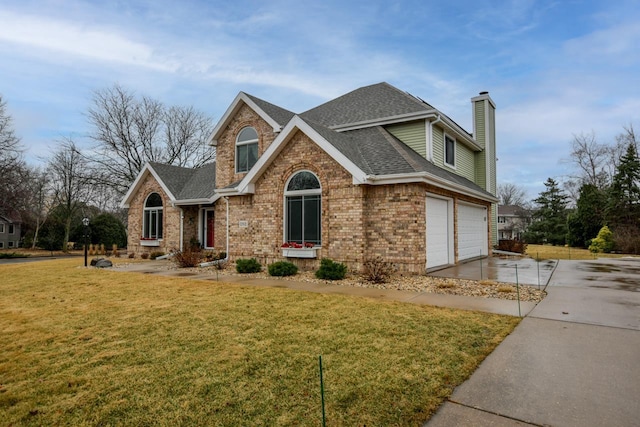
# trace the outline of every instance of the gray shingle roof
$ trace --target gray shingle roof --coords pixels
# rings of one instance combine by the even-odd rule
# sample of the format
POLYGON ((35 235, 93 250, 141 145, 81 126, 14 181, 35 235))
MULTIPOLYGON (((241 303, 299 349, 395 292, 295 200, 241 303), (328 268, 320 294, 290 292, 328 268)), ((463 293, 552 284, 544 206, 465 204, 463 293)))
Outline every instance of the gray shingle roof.
POLYGON ((433 111, 433 107, 425 102, 384 82, 360 88, 320 105, 301 114, 302 117, 329 127, 378 120, 405 114, 433 111))
POLYGON ((204 165, 199 168, 187 168, 152 162, 149 163, 154 170, 165 185, 177 200, 204 199, 209 199, 213 197, 215 193, 215 179, 216 175, 215 162, 204 165))
POLYGON ((493 197, 492 195, 470 180, 439 167, 430 162, 395 137, 381 126, 372 127, 344 132, 337 132, 309 120, 305 120, 310 126, 364 172, 370 175, 389 175, 425 172, 445 180, 493 197))
POLYGON ((246 93, 245 93, 251 100, 282 127, 288 123, 295 114, 292 112, 246 93))

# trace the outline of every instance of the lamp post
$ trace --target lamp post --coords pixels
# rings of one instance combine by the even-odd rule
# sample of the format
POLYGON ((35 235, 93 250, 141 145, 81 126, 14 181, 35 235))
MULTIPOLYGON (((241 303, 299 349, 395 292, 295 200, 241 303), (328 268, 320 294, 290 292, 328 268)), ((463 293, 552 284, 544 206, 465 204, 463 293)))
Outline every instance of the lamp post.
POLYGON ((88 217, 83 217, 82 222, 84 226, 84 241, 85 239, 84 246, 84 266, 87 267, 88 244, 89 230, 89 223, 90 221, 88 217))

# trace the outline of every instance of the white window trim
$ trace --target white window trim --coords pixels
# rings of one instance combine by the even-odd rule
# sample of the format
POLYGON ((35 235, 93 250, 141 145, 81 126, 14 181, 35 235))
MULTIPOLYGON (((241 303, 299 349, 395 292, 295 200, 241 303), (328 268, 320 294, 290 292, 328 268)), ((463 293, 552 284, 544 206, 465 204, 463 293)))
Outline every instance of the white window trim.
POLYGON ((4 247, 4 242, 0 241, 0 249, 3 249, 4 247))
POLYGON ((455 138, 449 135, 445 132, 444 134, 443 132, 443 141, 444 145, 443 150, 443 164, 448 167, 455 170, 457 168, 456 163, 457 165, 456 159, 457 151, 456 147, 457 143, 455 138), (448 163, 447 160, 447 138, 453 141, 453 164, 448 163))
MULTIPOLYGON (((204 249, 214 249, 216 246, 206 246, 207 231, 207 212, 211 211, 214 212, 214 222, 215 220, 215 207, 207 207, 201 209, 200 213, 199 230, 199 234, 201 237, 201 244, 204 249)), ((215 224, 214 226, 214 236, 215 234, 215 224)))
POLYGON ((12 241, 8 241, 8 247, 11 248, 15 247, 14 242, 12 241))
POLYGON ((143 207, 143 215, 141 235, 142 239, 154 239, 158 241, 162 241, 164 234, 164 230, 163 230, 165 218, 164 211, 164 200, 160 194, 160 193, 154 191, 154 192, 149 193, 145 199, 143 207), (162 222, 158 228, 157 225, 157 220, 158 216, 156 213, 156 238, 144 236, 145 231, 146 211, 162 211, 162 222), (147 202, 149 197, 154 194, 158 194, 163 203, 159 206, 147 207, 147 202), (157 237, 158 233, 158 229, 162 231, 162 237, 157 237))
POLYGON ((287 180, 284 187, 283 208, 283 230, 282 239, 286 243, 288 218, 287 217, 287 197, 295 196, 316 195, 320 195, 320 224, 321 228, 320 237, 320 245, 313 247, 318 250, 322 245, 322 185, 318 176, 314 172, 304 169, 293 172, 287 180), (318 181, 320 188, 308 190, 300 190, 288 191, 287 189, 291 180, 292 180, 294 176, 302 172, 310 172, 318 181))
POLYGON ((2 223, 0 225, 0 233, 5 233, 5 225, 6 224, 2 223))
POLYGON ((244 129, 251 128, 258 134, 255 128, 251 126, 246 126, 241 129, 236 138, 235 148, 234 146, 235 172, 237 174, 246 173, 250 171, 253 166, 249 167, 246 171, 238 171, 238 147, 246 145, 256 144, 259 151, 259 138, 243 141, 237 141, 240 135, 244 129))

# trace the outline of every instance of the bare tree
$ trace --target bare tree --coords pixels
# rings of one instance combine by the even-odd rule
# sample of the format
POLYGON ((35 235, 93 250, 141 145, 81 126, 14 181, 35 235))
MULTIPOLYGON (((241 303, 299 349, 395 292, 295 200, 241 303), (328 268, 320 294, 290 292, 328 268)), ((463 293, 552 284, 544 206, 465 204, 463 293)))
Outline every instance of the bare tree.
POLYGON ((22 148, 20 144, 20 140, 15 134, 12 117, 7 113, 6 104, 0 93, 0 176, 3 176, 7 169, 11 167, 21 160, 22 148))
POLYGON ((161 102, 145 96, 138 97, 120 86, 115 86, 94 92, 93 105, 88 112, 88 118, 94 129, 90 136, 96 143, 96 154, 91 158, 100 171, 97 175, 120 196, 124 194, 146 162, 151 161, 187 167, 198 167, 215 159, 215 150, 211 147, 206 146, 207 137, 211 134, 213 127, 212 119, 190 107, 165 107, 161 102))
POLYGON ((572 144, 571 161, 578 169, 578 175, 572 178, 578 181, 577 186, 580 187, 584 184, 591 184, 601 189, 607 186, 610 182, 612 176, 607 168, 609 161, 610 147, 605 144, 598 143, 594 131, 587 134, 583 133, 573 136, 572 144))
POLYGON ((12 117, 8 114, 6 107, 6 103, 0 94, 0 213, 4 213, 5 215, 12 214, 19 211, 23 197, 23 181, 22 177, 26 168, 22 156, 22 147, 19 139, 16 135, 14 130, 12 117))
POLYGON ((527 194, 525 190, 517 185, 512 183, 503 183, 497 185, 497 194, 499 201, 500 205, 514 205, 523 207, 527 202, 527 194))
POLYGON ((50 191, 50 182, 48 172, 40 169, 32 168, 26 181, 29 189, 27 196, 25 211, 28 215, 33 224, 33 230, 34 234, 32 244, 32 250, 37 246, 39 233, 41 228, 44 224, 53 206, 53 200, 50 191))
POLYGON ((608 174, 611 178, 611 183, 616 173, 621 161, 627 150, 629 145, 633 145, 638 153, 638 141, 632 123, 628 126, 623 126, 624 131, 615 137, 615 143, 609 146, 608 145, 606 168, 608 174))
POLYGON ((59 149, 54 153, 49 162, 48 169, 52 185, 54 204, 63 217, 64 228, 63 251, 67 249, 72 223, 72 219, 87 203, 90 199, 92 190, 91 177, 87 175, 88 168, 86 159, 78 149, 74 141, 68 137, 59 142, 59 149))
POLYGON ((213 120, 203 113, 196 110, 192 107, 183 107, 173 106, 168 109, 164 115, 166 154, 165 162, 173 165, 182 166, 198 167, 215 159, 215 152, 208 144, 208 139, 211 135, 213 128, 213 120))

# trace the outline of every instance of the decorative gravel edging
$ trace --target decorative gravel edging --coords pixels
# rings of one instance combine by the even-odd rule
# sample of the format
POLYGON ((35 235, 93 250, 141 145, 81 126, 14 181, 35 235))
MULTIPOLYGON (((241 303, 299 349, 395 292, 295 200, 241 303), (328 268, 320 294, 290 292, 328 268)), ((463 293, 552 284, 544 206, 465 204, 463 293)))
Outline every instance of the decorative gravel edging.
MULTIPOLYGON (((513 300, 518 300, 518 291, 515 284, 497 282, 490 280, 479 281, 475 280, 446 278, 423 275, 395 275, 386 283, 378 284, 369 282, 359 275, 349 273, 345 279, 336 281, 320 280, 315 277, 314 272, 306 271, 300 272, 294 276, 282 277, 272 277, 265 271, 258 273, 243 274, 237 273, 232 264, 218 271, 215 267, 178 268, 173 262, 167 262, 167 270, 187 272, 197 275, 242 276, 248 278, 258 278, 274 280, 285 280, 367 288, 410 291, 440 294, 456 295, 513 300)), ((546 296, 546 292, 539 290, 535 286, 525 285, 519 285, 519 296, 521 301, 539 302, 546 296)), ((123 266, 123 263, 115 266, 123 266)))

